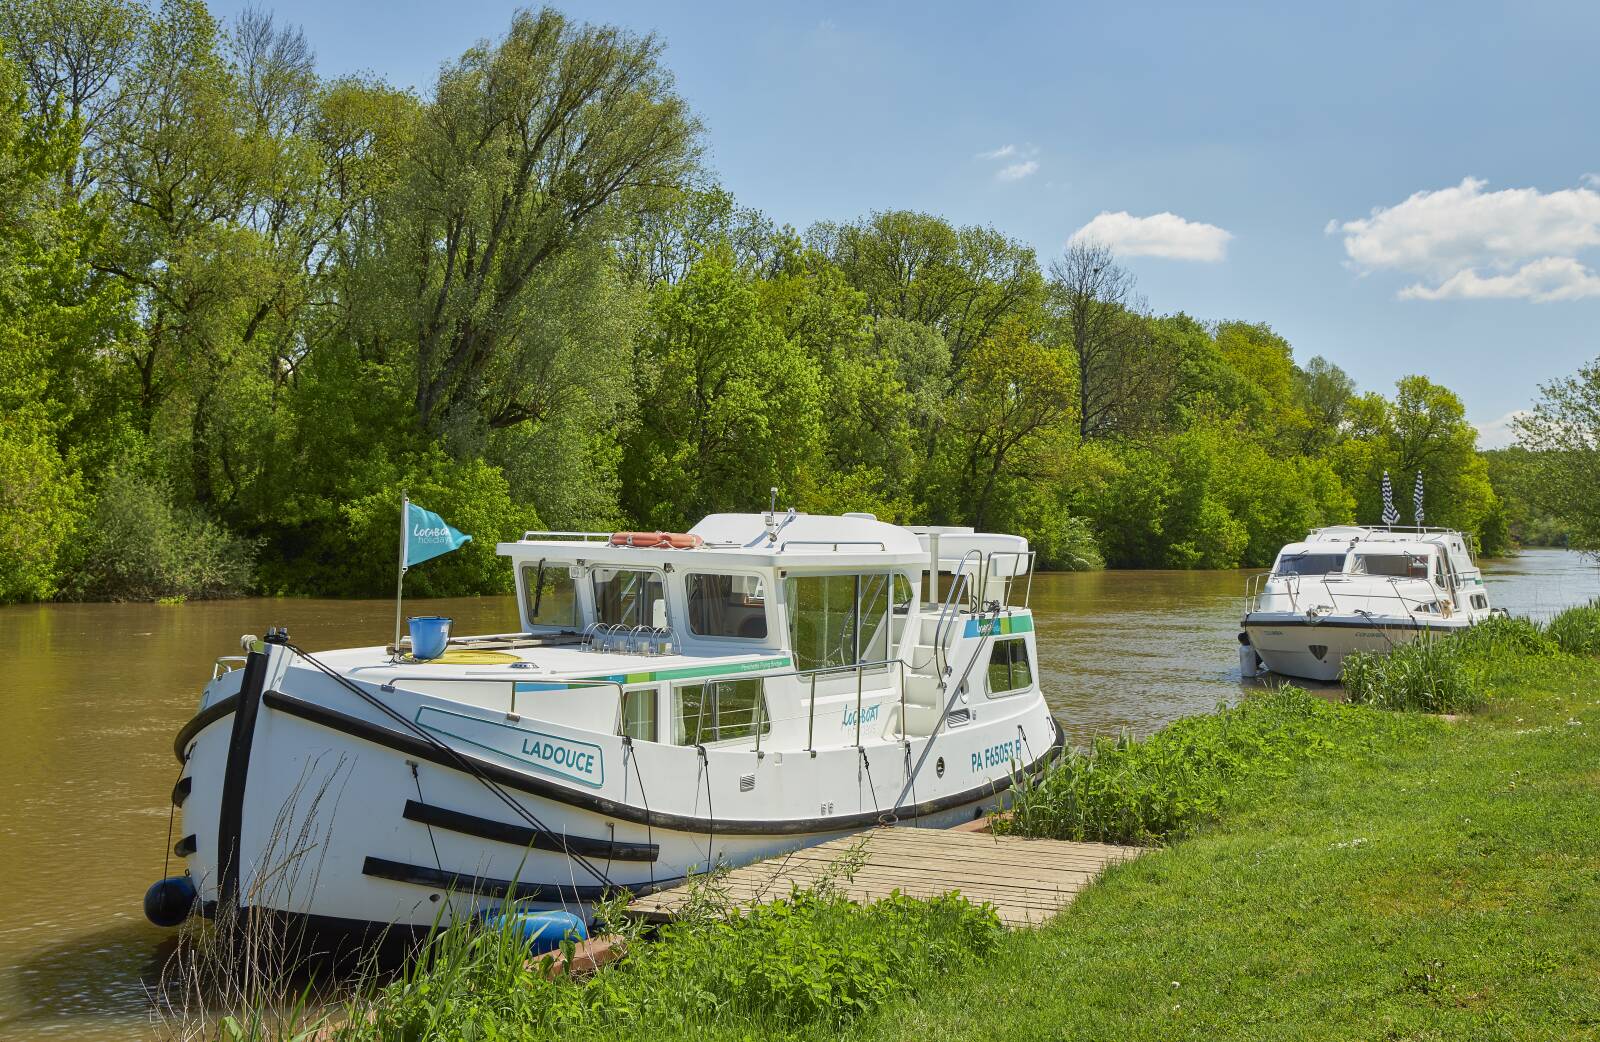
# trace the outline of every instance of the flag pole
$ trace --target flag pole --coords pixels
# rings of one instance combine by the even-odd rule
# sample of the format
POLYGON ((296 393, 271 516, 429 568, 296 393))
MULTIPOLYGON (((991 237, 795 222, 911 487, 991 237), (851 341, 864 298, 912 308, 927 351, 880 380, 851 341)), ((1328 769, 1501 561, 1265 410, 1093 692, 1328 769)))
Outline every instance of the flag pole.
POLYGON ((406 543, 409 500, 406 491, 402 490, 400 517, 395 626, 393 653, 396 660, 400 659, 400 642, 402 623, 402 611, 403 581, 406 570, 406 543))

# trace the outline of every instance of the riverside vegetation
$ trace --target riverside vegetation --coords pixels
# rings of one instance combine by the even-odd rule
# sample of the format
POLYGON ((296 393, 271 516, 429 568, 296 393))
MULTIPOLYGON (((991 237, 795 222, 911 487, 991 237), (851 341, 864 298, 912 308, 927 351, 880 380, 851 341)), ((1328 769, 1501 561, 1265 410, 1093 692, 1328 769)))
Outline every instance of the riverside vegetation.
POLYGON ((1397 648, 1389 671, 1358 663, 1363 704, 1338 704, 1290 686, 1175 724, 1143 740, 1103 741, 1019 790, 1014 814, 995 823, 1009 833, 1165 846, 1160 853, 1115 867, 1044 928, 1002 933, 993 915, 952 895, 929 902, 902 897, 866 909, 841 899, 829 883, 764 908, 741 911, 718 896, 712 876, 690 916, 650 938, 631 932, 625 958, 585 977, 548 976, 511 935, 465 925, 442 931, 400 979, 370 982, 322 1025, 293 1003, 289 1017, 225 1021, 218 1037, 372 1040, 545 1038, 598 1027, 612 1037, 969 1039, 977 1016, 988 1038, 1470 1039, 1600 1038, 1600 840, 1593 766, 1600 751, 1600 605, 1572 609, 1545 625, 1497 618, 1455 642, 1397 648), (1417 672, 1469 675, 1475 694, 1470 715, 1449 723, 1413 696, 1417 672))
POLYGON ((396 509, 402 488, 477 538, 410 579, 416 595, 500 593, 511 581, 492 548, 526 528, 682 527, 715 510, 764 507, 769 486, 804 511, 873 510, 885 519, 970 524, 1024 534, 1052 568, 1258 566, 1313 525, 1377 517, 1380 474, 1425 475, 1428 520, 1465 530, 1491 555, 1511 539, 1594 541, 1593 504, 1543 474, 1546 464, 1594 467, 1582 409, 1597 384, 1593 370, 1550 390, 1550 423, 1531 413, 1527 451, 1485 459, 1455 394, 1420 374, 1401 379, 1390 396, 1366 392, 1326 359, 1296 360, 1288 342, 1264 324, 1152 311, 1108 250, 1085 242, 1050 260, 1002 232, 897 209, 791 229, 732 199, 704 163, 705 133, 675 89, 658 40, 541 11, 516 13, 503 37, 467 49, 420 96, 366 75, 325 75, 302 34, 255 8, 223 26, 199 0, 13 0, 0 6, 0 599, 205 597, 245 592, 373 596, 390 587, 396 509))

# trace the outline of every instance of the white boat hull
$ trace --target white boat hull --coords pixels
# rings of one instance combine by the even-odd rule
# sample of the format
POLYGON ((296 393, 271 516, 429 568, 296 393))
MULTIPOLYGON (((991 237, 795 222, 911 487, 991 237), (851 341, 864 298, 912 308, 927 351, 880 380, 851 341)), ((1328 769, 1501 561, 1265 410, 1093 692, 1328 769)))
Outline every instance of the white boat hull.
POLYGON ((1324 681, 1339 681, 1344 658, 1354 651, 1384 653, 1400 645, 1411 643, 1424 633, 1443 635, 1458 632, 1471 624, 1465 619, 1423 620, 1356 615, 1323 614, 1314 618, 1289 613, 1253 612, 1244 617, 1243 629, 1264 667, 1283 676, 1324 681))
POLYGON ((411 691, 365 686, 369 699, 300 663, 287 647, 271 646, 208 688, 204 710, 179 737, 178 752, 187 764, 181 847, 203 909, 242 907, 279 913, 308 928, 323 951, 396 927, 397 938, 494 908, 510 895, 533 906, 586 912, 603 895, 623 890, 644 894, 718 865, 737 865, 824 841, 879 823, 945 827, 1003 805, 1015 770, 1041 768, 1061 746, 1061 734, 1040 697, 980 704, 968 724, 923 737, 786 753, 631 742, 616 735, 567 731, 411 691), (523 754, 564 750, 578 767, 602 768, 581 785, 560 764, 542 771, 523 754), (436 724, 446 712, 457 717, 452 737, 436 724))

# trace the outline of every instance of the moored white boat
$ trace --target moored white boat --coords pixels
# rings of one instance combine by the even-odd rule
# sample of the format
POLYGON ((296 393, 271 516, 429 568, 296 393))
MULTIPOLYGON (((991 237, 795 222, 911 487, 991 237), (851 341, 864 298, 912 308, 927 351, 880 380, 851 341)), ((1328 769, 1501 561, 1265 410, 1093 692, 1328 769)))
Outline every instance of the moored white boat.
POLYGON ((718 864, 737 865, 883 822, 942 827, 1000 806, 1017 772, 1040 769, 1063 741, 1041 694, 1028 592, 1032 558, 1024 539, 960 529, 905 528, 860 515, 824 517, 787 513, 711 515, 684 536, 536 533, 498 547, 515 567, 521 626, 516 633, 453 639, 443 657, 418 663, 402 648, 372 647, 308 654, 273 632, 241 661, 220 660, 197 714, 178 736, 181 855, 201 909, 266 909, 306 929, 330 947, 396 924, 400 935, 494 907, 508 894, 537 906, 585 909, 605 893, 657 889, 718 864))
POLYGON ((1481 573, 1461 532, 1435 528, 1333 526, 1312 531, 1305 540, 1284 546, 1270 572, 1252 577, 1248 585, 1240 638, 1242 673, 1252 675, 1257 664, 1285 676, 1327 681, 1338 680, 1344 658, 1353 651, 1381 652, 1423 636, 1451 634, 1489 617, 1493 612, 1481 573))

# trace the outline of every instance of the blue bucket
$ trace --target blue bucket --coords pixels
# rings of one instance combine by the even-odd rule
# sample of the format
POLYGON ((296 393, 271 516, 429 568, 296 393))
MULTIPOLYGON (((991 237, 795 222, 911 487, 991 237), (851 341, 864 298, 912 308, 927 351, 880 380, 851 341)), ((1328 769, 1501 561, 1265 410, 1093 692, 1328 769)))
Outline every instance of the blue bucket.
POLYGON ((408 623, 412 646, 413 658, 420 660, 427 660, 436 658, 443 654, 447 648, 452 620, 447 617, 427 616, 409 618, 408 623))

